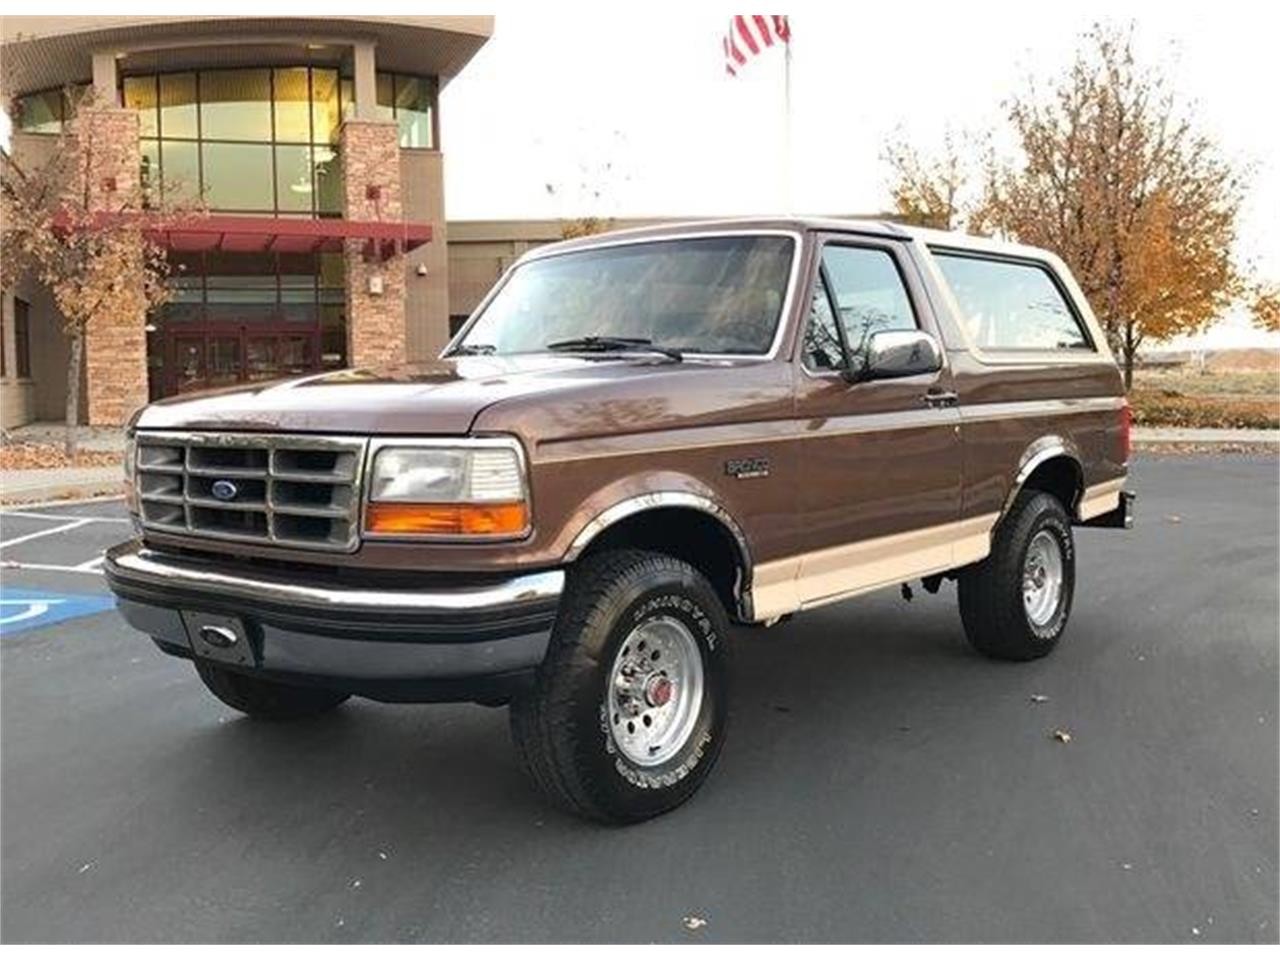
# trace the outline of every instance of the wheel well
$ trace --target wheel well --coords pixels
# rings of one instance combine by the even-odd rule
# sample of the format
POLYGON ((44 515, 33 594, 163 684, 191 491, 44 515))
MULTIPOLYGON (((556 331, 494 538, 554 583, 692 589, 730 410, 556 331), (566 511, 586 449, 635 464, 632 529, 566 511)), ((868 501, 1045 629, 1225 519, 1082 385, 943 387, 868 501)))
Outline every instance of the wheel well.
POLYGON ((1053 457, 1037 465, 1022 485, 1022 489, 1032 489, 1048 493, 1059 499, 1069 515, 1073 515, 1083 491, 1083 478, 1081 469, 1077 461, 1067 455, 1053 457))
POLYGON ((644 549, 673 556, 691 565, 709 580, 731 618, 740 616, 739 589, 747 575, 747 559, 733 534, 722 522, 704 511, 683 507, 660 507, 635 513, 609 526, 592 540, 586 550, 587 554, 609 549, 630 548, 644 549))

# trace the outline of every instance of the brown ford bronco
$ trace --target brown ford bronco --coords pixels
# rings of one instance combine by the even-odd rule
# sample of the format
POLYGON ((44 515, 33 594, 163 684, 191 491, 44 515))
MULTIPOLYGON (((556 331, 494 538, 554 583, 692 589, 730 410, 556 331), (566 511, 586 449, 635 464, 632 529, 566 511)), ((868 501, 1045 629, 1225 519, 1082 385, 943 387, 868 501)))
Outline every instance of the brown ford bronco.
POLYGON ((104 568, 125 618, 166 652, 189 659, 214 696, 253 717, 288 718, 322 713, 354 694, 384 701, 467 701, 508 705, 517 750, 535 783, 566 808, 598 819, 634 822, 687 800, 710 771, 725 738, 730 624, 767 626, 805 609, 918 578, 933 592, 944 578, 957 580, 961 623, 972 646, 993 657, 1025 661, 1051 652, 1064 632, 1074 596, 1074 525, 1129 526, 1129 414, 1117 369, 1091 310, 1063 263, 1045 251, 883 223, 787 219, 699 223, 598 236, 539 248, 510 269, 435 363, 384 370, 349 370, 247 389, 155 403, 139 413, 130 432, 126 487, 140 538, 111 549, 104 568))

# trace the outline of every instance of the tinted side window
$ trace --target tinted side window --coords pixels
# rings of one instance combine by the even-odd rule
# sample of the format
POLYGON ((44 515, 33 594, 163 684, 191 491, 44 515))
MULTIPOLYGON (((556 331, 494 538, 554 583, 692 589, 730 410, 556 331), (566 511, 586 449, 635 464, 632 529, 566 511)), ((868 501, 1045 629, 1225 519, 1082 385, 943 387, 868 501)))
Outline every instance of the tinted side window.
POLYGON ((935 258, 961 309, 961 320, 971 341, 981 350, 1092 350, 1092 345, 1080 322, 1070 308, 1047 268, 1039 265, 935 252, 935 258))
POLYGON ((888 330, 916 330, 917 323, 901 276, 891 254, 881 249, 829 246, 824 251, 823 264, 831 284, 833 297, 851 351, 858 352, 872 333, 888 330))

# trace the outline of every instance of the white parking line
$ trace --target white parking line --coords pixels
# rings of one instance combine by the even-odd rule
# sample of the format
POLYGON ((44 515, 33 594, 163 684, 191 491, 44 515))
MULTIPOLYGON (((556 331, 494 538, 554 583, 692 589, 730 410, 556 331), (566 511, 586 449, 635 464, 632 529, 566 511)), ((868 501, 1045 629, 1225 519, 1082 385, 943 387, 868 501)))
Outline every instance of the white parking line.
POLYGON ((92 519, 82 518, 65 524, 17 537, 0 543, 1 549, 50 535, 63 532, 80 527, 92 522, 92 519))
POLYGON ((130 518, 114 517, 81 517, 71 514, 48 514, 17 510, 0 510, 0 519, 7 517, 15 517, 27 519, 56 520, 82 519, 91 522, 131 523, 130 518))
POLYGON ((105 554, 99 554, 89 560, 75 566, 75 569, 82 572, 97 572, 99 567, 101 567, 105 560, 105 554))
POLYGON ((13 561, 0 561, 0 569, 9 570, 30 570, 86 574, 102 576, 103 570, 96 568, 86 568, 82 566, 68 566, 52 564, 32 563, 13 561))

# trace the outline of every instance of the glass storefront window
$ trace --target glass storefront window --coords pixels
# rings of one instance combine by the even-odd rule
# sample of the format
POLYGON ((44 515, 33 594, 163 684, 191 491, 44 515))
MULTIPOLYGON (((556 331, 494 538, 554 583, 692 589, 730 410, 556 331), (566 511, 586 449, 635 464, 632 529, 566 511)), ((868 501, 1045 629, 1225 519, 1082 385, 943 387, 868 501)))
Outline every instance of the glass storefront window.
POLYGON ((272 168, 272 147, 267 144, 222 143, 206 141, 201 144, 202 169, 205 201, 211 209, 222 211, 267 211, 275 208, 274 185, 270 172, 272 168))
POLYGON ((123 105, 138 112, 140 125, 140 136, 144 138, 153 138, 159 136, 158 115, 158 99, 156 77, 142 77, 138 78, 127 78, 123 81, 122 90, 123 105))
POLYGON ((275 141, 285 143, 308 143, 312 142, 311 123, 309 71, 305 67, 274 70, 275 141))
POLYGON ((321 365, 327 369, 344 367, 346 358, 346 329, 345 306, 341 304, 321 304, 320 309, 320 329, 321 365))
POLYGON ((310 213, 313 208, 314 181, 312 167, 311 146, 278 145, 275 149, 275 166, 277 209, 282 212, 310 213))
POLYGON ((63 95, 61 90, 53 90, 33 94, 17 99, 18 110, 17 126, 23 133, 56 134, 61 133, 63 116, 63 95))
POLYGON ((342 82, 336 68, 304 67, 233 69, 126 77, 120 91, 125 105, 139 113, 142 133, 142 176, 153 192, 151 204, 163 201, 187 206, 202 200, 214 211, 306 217, 341 215, 344 205, 339 152, 335 143, 341 123, 342 82))
POLYGON ((435 83, 433 78, 400 74, 380 73, 376 77, 376 116, 380 119, 395 120, 399 128, 399 145, 403 148, 435 148, 433 111, 435 102, 435 83))
POLYGON ((344 189, 342 179, 342 169, 340 155, 336 150, 328 147, 316 146, 314 150, 316 205, 316 214, 323 216, 337 216, 342 214, 344 206, 344 189))
POLYGON ((335 289, 341 291, 345 286, 345 257, 340 253, 326 253, 319 254, 319 283, 322 290, 328 290, 335 289))
POLYGON ((386 73, 377 73, 375 91, 376 90, 374 118, 381 120, 394 120, 395 97, 394 88, 394 75, 386 73))
POLYGON ((161 174, 162 188, 166 202, 172 201, 182 205, 193 205, 199 200, 201 183, 198 144, 191 142, 165 140, 160 142, 161 174))
POLYGON ((336 143, 342 118, 339 97, 338 74, 336 70, 312 68, 311 75, 312 132, 311 142, 317 144, 336 143))
POLYGON ((71 84, 64 88, 41 91, 17 98, 13 101, 14 107, 12 121, 16 130, 26 133, 58 135, 74 117, 76 110, 90 89, 91 84, 71 84))
POLYGON ((199 134, 197 107, 197 92, 196 75, 192 73, 161 74, 158 79, 159 89, 159 135, 164 138, 196 139, 199 134))
POLYGON ((161 184, 159 142, 152 139, 142 139, 140 143, 140 186, 142 193, 144 207, 150 207, 159 203, 161 199, 161 184))
POLYGON ((432 96, 431 85, 426 78, 398 76, 396 80, 396 119, 398 123, 401 147, 418 148, 429 148, 433 146, 432 123, 432 96))
POLYGON ((349 117, 354 115, 354 81, 347 77, 342 77, 339 82, 341 118, 345 120, 349 117))
POLYGON ((264 69, 243 70, 214 70, 201 72, 199 82, 201 138, 207 140, 253 141, 270 142, 272 137, 271 88, 271 71, 264 69))

